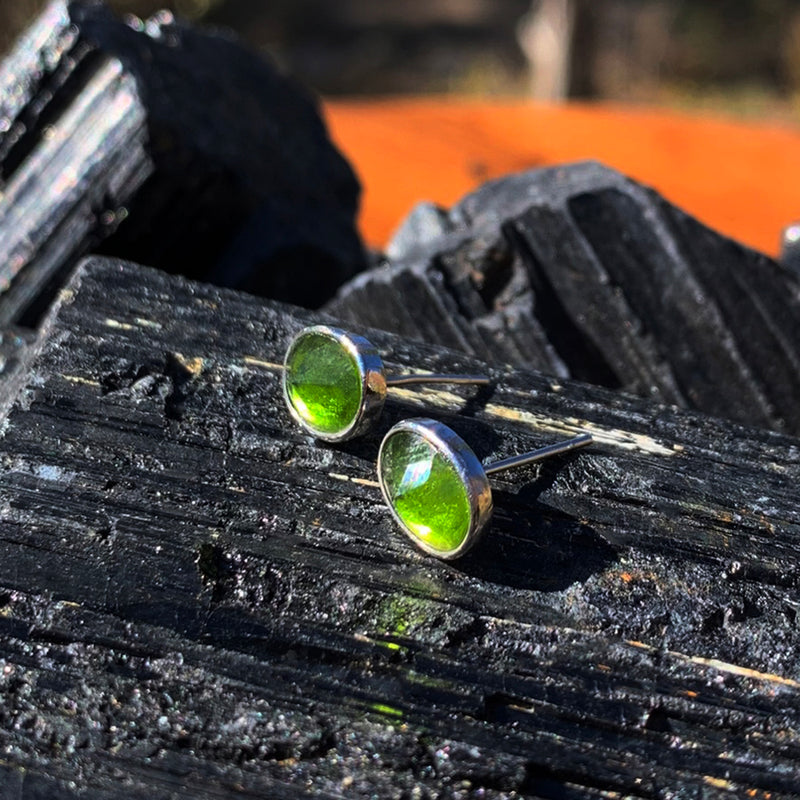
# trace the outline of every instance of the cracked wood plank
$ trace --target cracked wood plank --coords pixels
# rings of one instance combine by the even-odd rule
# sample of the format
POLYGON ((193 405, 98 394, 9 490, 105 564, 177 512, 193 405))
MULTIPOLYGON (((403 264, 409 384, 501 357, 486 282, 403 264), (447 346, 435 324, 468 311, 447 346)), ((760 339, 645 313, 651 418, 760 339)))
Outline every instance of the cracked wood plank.
POLYGON ((799 442, 792 438, 662 406, 616 392, 502 366, 488 367, 472 357, 379 333, 370 333, 393 371, 489 371, 495 383, 485 391, 447 387, 394 390, 377 431, 344 447, 320 446, 291 424, 280 395, 280 363, 290 335, 319 316, 110 260, 91 259, 80 269, 45 325, 40 351, 2 427, 0 474, 0 772, 17 797, 108 798, 123 782, 125 797, 219 798, 276 796, 483 797, 664 797, 672 795, 788 797, 800 792, 800 638, 797 621, 800 579, 799 442), (448 422, 486 459, 501 458, 588 427, 599 443, 571 458, 497 477, 492 532, 467 559, 445 565, 414 550, 394 527, 375 484, 374 461, 381 435, 399 418, 425 413, 448 422))

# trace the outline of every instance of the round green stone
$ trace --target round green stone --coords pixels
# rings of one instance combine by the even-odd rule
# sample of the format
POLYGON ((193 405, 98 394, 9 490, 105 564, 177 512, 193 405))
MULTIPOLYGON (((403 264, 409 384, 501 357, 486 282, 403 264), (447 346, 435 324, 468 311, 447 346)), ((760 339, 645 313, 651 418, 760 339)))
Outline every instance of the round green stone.
POLYGON ((381 454, 381 480, 392 508, 410 533, 435 551, 445 553, 460 547, 469 532, 471 519, 471 505, 466 487, 453 462, 419 434, 408 430, 402 430, 389 436, 384 442, 381 454))
POLYGON ((289 401, 300 418, 314 431, 324 434, 336 434, 349 428, 355 420, 361 407, 363 392, 362 377, 356 360, 340 342, 330 336, 317 332, 310 332, 297 338, 290 349, 286 359, 284 380, 289 401))

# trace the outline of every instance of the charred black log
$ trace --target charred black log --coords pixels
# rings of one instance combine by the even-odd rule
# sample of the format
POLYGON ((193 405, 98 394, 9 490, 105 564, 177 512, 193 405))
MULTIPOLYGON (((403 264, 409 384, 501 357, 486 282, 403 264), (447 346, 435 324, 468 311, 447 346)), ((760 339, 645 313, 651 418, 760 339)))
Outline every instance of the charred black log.
POLYGON ((163 13, 148 21, 119 22, 101 2, 53 2, 0 67, 0 327, 15 321, 34 325, 75 260, 92 248, 176 272, 312 306, 322 304, 339 284, 364 266, 364 256, 353 224, 359 190, 351 169, 329 141, 315 104, 306 93, 267 62, 227 36, 199 31, 163 13))
POLYGON ((618 389, 754 425, 800 434, 800 277, 793 271, 706 228, 650 190, 599 164, 586 163, 520 174, 489 183, 461 201, 446 216, 426 206, 414 213, 389 248, 389 263, 354 279, 326 309, 351 323, 376 326, 419 341, 436 342, 497 363, 505 362, 618 389))
POLYGON ((50 320, 23 389, 0 427, 0 742, 4 796, 19 798, 202 798, 332 796, 427 797, 600 797, 605 790, 632 797, 787 797, 800 793, 800 575, 800 441, 526 370, 486 366, 470 356, 380 333, 370 333, 392 369, 490 371, 492 390, 396 389, 375 432, 344 447, 320 446, 291 424, 280 395, 280 362, 290 335, 317 316, 110 260, 91 260, 77 274, 50 320), (425 413, 447 421, 486 459, 510 455, 579 430, 593 431, 598 444, 571 459, 496 479, 493 529, 472 556, 451 565, 423 556, 395 529, 375 484, 374 461, 381 435, 399 418, 425 413))

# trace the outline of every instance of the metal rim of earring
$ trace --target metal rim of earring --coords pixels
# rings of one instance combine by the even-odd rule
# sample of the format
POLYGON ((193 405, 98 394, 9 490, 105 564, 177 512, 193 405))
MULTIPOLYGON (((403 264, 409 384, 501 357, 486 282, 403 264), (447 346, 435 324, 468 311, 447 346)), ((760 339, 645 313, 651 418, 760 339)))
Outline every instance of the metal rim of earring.
POLYGON ((326 325, 314 325, 301 330, 293 337, 285 356, 282 382, 284 399, 291 415, 303 428, 319 439, 330 442, 340 442, 354 438, 364 433, 380 417, 387 395, 387 389, 396 386, 431 383, 487 385, 491 382, 485 375, 443 374, 431 374, 427 373, 386 376, 383 362, 375 346, 365 337, 326 325), (298 408, 298 398, 292 396, 293 359, 305 341, 316 336, 327 342, 334 342, 338 349, 329 354, 335 358, 344 353, 349 361, 345 366, 345 372, 350 371, 349 378, 354 378, 351 369, 355 369, 357 376, 356 384, 360 393, 358 404, 346 422, 331 430, 315 425, 310 414, 304 414, 298 408))
POLYGON ((315 325, 303 329, 292 339, 285 357, 282 383, 284 400, 291 415, 298 424, 317 438, 331 442, 339 442, 359 436, 369 428, 381 414, 387 394, 387 386, 383 362, 374 345, 364 337, 327 325, 315 325), (347 425, 335 431, 326 431, 316 426, 299 412, 291 396, 289 384, 290 360, 307 336, 319 336, 336 342, 353 361, 358 373, 361 395, 358 410, 347 425))
MULTIPOLYGON (((445 424, 429 418, 416 418, 401 421, 389 430, 382 441, 377 462, 378 481, 384 499, 394 519, 415 545, 424 551, 441 559, 452 560, 463 556, 479 541, 487 530, 493 509, 492 493, 488 475, 515 467, 538 462, 548 457, 574 451, 593 442, 592 435, 585 432, 568 439, 486 465, 482 464, 473 451, 460 436, 445 424), (450 546, 436 546, 433 542, 444 538, 440 536, 427 539, 419 533, 422 529, 433 530, 419 521, 415 530, 412 521, 397 510, 398 499, 388 484, 388 474, 393 465, 387 463, 393 456, 389 452, 393 438, 404 434, 417 437, 429 445, 432 452, 441 456, 450 472, 456 478, 464 492, 469 509, 468 523, 453 536, 450 546)), ((417 469, 410 469, 411 478, 426 474, 429 478, 434 469, 433 458, 429 458, 427 474, 417 469)), ((404 473, 409 473, 410 463, 404 473)), ((450 496, 455 495, 450 487, 450 496)), ((441 463, 437 468, 442 471, 441 463)))

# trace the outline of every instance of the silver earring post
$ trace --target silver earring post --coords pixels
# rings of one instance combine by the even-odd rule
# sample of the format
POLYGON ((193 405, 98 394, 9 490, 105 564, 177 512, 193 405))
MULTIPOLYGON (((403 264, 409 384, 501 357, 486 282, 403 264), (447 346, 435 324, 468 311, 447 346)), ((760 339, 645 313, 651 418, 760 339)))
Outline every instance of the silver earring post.
POLYGON ((375 346, 364 337, 329 326, 320 325, 303 329, 293 337, 285 355, 283 378, 283 394, 290 414, 303 428, 319 439, 331 442, 342 442, 363 434, 380 417, 389 388, 420 384, 489 385, 492 379, 483 375, 412 374, 387 376, 383 362, 375 346))
POLYGON ((585 433, 568 440, 556 443, 519 455, 511 457, 492 463, 483 466, 484 474, 489 475, 504 471, 509 469, 539 462, 549 457, 568 453, 589 445, 593 443, 593 438, 591 434, 585 433))
POLYGON ((431 373, 433 374, 413 374, 405 375, 387 376, 386 381, 387 387, 395 387, 418 384, 429 384, 444 383, 456 385, 489 385, 491 381, 490 377, 479 375, 454 375, 431 373))

